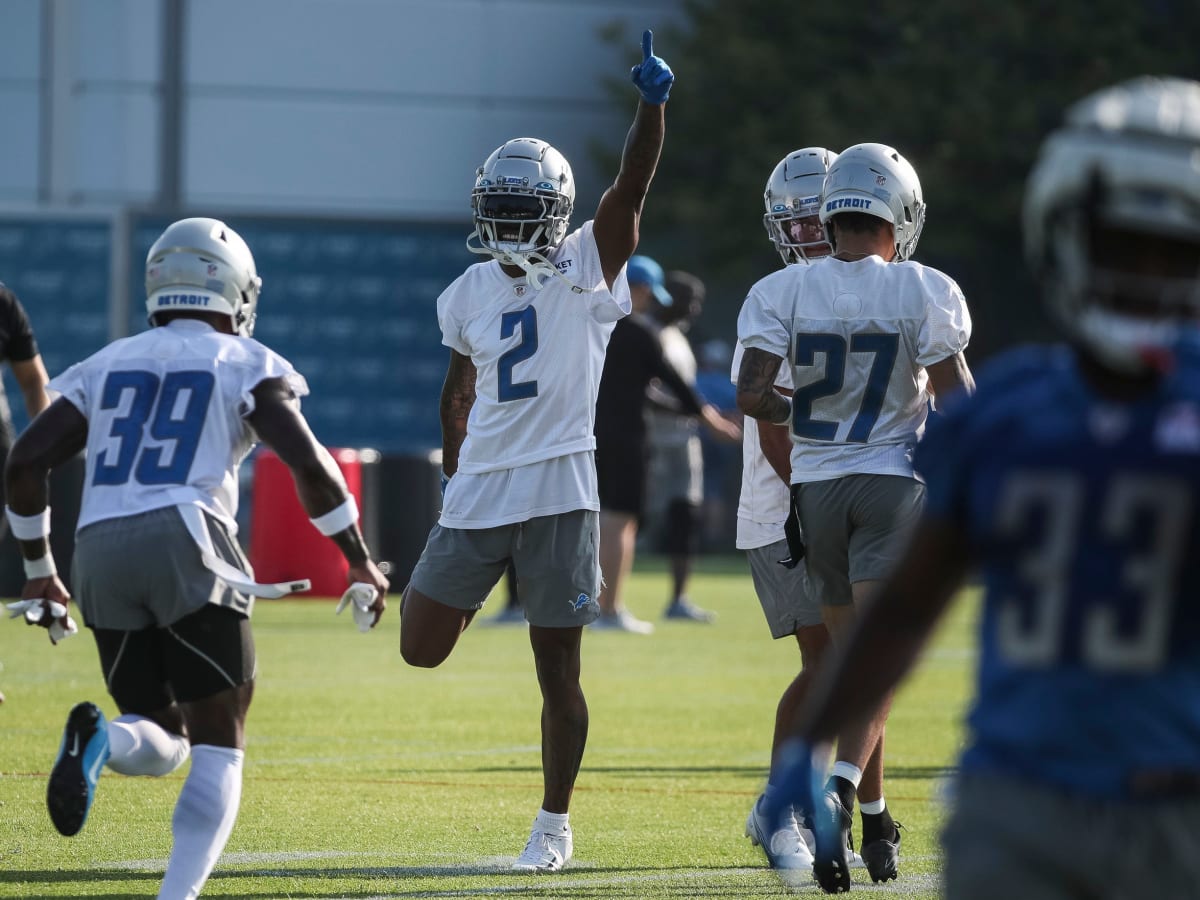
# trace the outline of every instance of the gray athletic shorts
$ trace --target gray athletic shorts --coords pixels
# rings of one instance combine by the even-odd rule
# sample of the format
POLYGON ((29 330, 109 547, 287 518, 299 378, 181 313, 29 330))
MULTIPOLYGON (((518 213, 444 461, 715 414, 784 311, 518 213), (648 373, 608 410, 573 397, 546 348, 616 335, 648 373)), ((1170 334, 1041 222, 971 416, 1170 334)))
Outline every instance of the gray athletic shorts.
POLYGON ((786 540, 781 539, 775 543, 746 551, 756 592, 773 637, 777 639, 793 635, 801 626, 822 625, 820 603, 808 577, 804 562, 789 570, 777 562, 789 556, 786 540))
POLYGON ((794 485, 792 489, 807 550, 805 559, 810 578, 822 604, 843 607, 852 603, 851 584, 885 578, 892 571, 923 508, 925 486, 915 479, 896 475, 854 474, 831 480, 794 485))
POLYGON ((556 515, 537 517, 521 523, 481 529, 455 529, 435 525, 411 577, 411 586, 421 593, 442 604, 461 610, 479 610, 511 561, 516 574, 520 599, 528 623, 540 627, 563 628, 588 625, 600 615, 597 599, 600 588, 598 512, 589 510, 577 510, 556 515))
POLYGON ((684 499, 693 506, 699 506, 703 500, 703 459, 702 446, 699 437, 693 435, 685 443, 662 446, 652 445, 646 485, 651 518, 660 518, 668 505, 674 500, 684 499))
MULTIPOLYGON (((231 588, 201 563, 201 553, 176 508, 171 506, 135 515, 102 520, 84 527, 76 534, 72 573, 75 597, 87 625, 93 628, 133 631, 153 627, 163 628, 211 603, 249 615, 253 599, 231 588)), ((251 570, 240 547, 221 523, 206 514, 205 518, 217 555, 243 571, 251 570)))
POLYGON ((974 774, 959 777, 953 809, 943 831, 945 897, 949 900, 1056 900, 1066 897, 1086 897, 1095 900, 1196 897, 1200 891, 1200 798, 1194 796, 1135 802, 1107 801, 1073 796, 1012 778, 974 774))

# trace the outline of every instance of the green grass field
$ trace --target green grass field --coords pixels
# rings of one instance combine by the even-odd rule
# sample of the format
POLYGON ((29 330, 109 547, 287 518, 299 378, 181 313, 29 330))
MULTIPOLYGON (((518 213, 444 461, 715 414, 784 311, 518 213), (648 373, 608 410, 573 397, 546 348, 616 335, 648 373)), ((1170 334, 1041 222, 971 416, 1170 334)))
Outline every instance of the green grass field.
MULTIPOLYGON (((690 595, 721 615, 715 626, 662 622, 652 637, 590 631, 584 638, 584 685, 591 713, 590 738, 572 807, 576 854, 562 874, 524 877, 506 871, 524 844, 541 796, 538 720, 540 701, 524 629, 485 626, 497 609, 488 606, 440 670, 413 670, 399 659, 396 600, 376 633, 362 635, 326 601, 259 602, 254 616, 260 674, 250 722, 240 819, 203 897, 384 898, 526 896, 576 898, 777 897, 785 892, 743 835, 745 816, 764 779, 775 703, 799 663, 794 641, 771 642, 741 558, 704 560, 690 595)), ((172 807, 187 768, 161 780, 105 774, 85 829, 75 838, 60 838, 45 813, 43 792, 66 712, 79 699, 91 699, 115 715, 99 674, 94 645, 86 633, 52 648, 42 631, 0 621, 0 687, 8 698, 0 708, 0 897, 154 897, 169 853, 172 807)), ((887 800, 905 830, 899 881, 876 887, 857 869, 855 889, 871 896, 937 897, 939 792, 960 740, 960 718, 970 683, 972 602, 960 600, 892 710, 886 750, 887 800)), ((635 571, 628 605, 642 617, 656 618, 667 596, 667 577, 653 558, 635 571)))

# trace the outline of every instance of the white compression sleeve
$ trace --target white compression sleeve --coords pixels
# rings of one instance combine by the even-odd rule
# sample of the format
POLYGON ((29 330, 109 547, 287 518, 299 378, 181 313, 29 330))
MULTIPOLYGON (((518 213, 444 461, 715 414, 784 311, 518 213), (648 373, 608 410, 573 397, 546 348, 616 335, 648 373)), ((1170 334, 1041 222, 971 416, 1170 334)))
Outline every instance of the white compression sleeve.
POLYGON ((120 774, 131 776, 162 776, 174 771, 187 759, 191 747, 186 738, 170 733, 148 718, 132 714, 125 714, 115 718, 108 723, 108 733, 111 753, 107 764, 110 769, 120 774))

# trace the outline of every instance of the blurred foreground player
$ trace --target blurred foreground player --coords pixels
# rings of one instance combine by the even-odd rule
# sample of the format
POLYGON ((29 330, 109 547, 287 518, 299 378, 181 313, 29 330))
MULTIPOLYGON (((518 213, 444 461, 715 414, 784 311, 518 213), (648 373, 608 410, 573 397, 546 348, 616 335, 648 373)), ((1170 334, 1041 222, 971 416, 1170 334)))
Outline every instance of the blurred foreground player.
POLYGON ((1200 883, 1200 609, 1195 598, 1200 566, 1200 83, 1143 77, 1095 93, 1069 108, 1065 126, 1046 140, 1026 186, 1024 240, 1033 271, 1069 339, 1069 347, 1019 349, 986 367, 974 398, 959 397, 929 429, 917 452, 917 466, 928 481, 928 502, 912 545, 863 618, 850 649, 876 661, 869 667, 848 667, 846 652, 821 679, 803 713, 785 782, 793 797, 811 792, 811 746, 831 738, 848 712, 885 694, 913 664, 935 623, 972 568, 980 570, 985 588, 977 688, 954 806, 944 832, 946 896, 950 899, 1196 897, 1200 883))

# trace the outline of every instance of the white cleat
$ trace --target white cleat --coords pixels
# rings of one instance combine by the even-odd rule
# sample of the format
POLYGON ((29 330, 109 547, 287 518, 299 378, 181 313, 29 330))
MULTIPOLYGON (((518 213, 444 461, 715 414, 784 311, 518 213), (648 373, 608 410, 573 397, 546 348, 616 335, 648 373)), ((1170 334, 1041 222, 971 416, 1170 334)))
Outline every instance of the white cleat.
POLYGON ((624 608, 614 613, 603 613, 588 626, 595 630, 621 631, 639 634, 651 634, 654 630, 654 624, 637 618, 629 610, 624 608))
POLYGON ((795 815, 794 809, 790 809, 784 826, 770 834, 770 825, 760 814, 761 797, 752 807, 745 826, 745 835, 750 838, 753 845, 762 847, 774 869, 811 870, 814 859, 813 851, 804 837, 803 831, 795 815))
POLYGON ((512 870, 531 873, 556 872, 560 870, 571 857, 573 852, 573 838, 569 825, 560 834, 552 834, 539 830, 536 824, 522 853, 513 864, 512 870))

